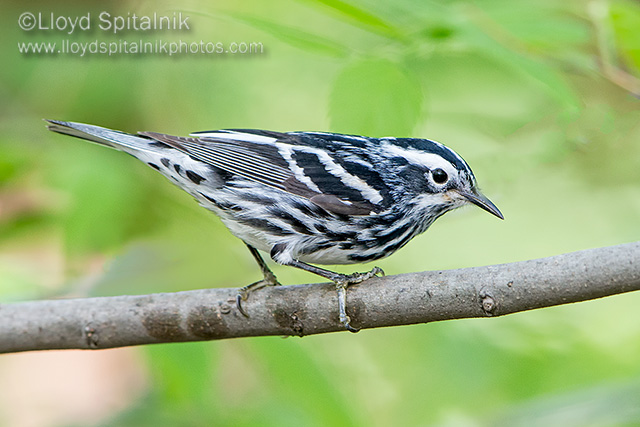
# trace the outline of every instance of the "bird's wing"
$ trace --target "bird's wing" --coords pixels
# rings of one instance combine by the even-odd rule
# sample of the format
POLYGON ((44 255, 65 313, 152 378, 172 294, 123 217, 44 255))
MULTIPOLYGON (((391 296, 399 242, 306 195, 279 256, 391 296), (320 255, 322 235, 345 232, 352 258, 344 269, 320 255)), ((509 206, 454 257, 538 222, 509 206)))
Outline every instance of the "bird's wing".
POLYGON ((151 132, 141 132, 140 135, 151 138, 174 148, 198 160, 249 180, 309 199, 313 203, 332 213, 347 215, 367 215, 378 211, 379 207, 358 189, 358 184, 362 185, 362 180, 349 174, 332 162, 327 152, 319 148, 301 144, 304 134, 300 133, 290 134, 255 130, 222 130, 218 131, 194 133, 189 137, 180 137, 151 132))

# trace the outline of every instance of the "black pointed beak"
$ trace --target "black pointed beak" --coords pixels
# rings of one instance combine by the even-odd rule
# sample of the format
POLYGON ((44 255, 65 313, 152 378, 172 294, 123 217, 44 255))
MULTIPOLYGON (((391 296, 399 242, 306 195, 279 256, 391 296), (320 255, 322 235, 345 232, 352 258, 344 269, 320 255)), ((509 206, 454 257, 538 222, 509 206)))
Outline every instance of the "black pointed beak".
POLYGON ((480 193, 473 189, 473 192, 459 191, 460 194, 464 197, 470 202, 492 214, 501 219, 504 219, 504 217, 498 208, 486 197, 480 193))

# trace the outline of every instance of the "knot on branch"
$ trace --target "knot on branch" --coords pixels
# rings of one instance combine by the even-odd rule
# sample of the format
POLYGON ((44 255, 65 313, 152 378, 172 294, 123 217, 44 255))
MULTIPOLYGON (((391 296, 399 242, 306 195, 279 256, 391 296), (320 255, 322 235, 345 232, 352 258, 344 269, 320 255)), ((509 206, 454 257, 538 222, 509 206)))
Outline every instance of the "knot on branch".
POLYGON ((482 309, 487 316, 492 316, 497 308, 497 303, 494 297, 486 289, 482 289, 479 294, 482 309))

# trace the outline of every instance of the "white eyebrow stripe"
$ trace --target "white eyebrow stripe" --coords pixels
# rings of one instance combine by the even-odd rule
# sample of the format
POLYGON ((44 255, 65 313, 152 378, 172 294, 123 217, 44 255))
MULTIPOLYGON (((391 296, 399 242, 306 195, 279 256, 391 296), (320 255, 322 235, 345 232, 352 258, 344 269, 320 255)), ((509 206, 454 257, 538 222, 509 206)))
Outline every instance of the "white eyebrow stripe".
POLYGON ((382 145, 382 148, 388 155, 393 156, 401 157, 405 159, 410 163, 421 166, 425 166, 430 169, 439 168, 446 170, 455 170, 455 167, 448 161, 443 158, 439 155, 431 153, 427 153, 422 151, 410 148, 403 148, 387 142, 382 145))

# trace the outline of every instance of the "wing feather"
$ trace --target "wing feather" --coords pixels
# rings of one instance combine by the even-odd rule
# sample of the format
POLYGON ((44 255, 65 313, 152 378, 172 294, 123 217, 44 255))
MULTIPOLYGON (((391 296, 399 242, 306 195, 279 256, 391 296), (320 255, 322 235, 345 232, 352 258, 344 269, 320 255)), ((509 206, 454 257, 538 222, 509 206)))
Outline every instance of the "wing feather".
MULTIPOLYGON (((351 201, 347 198, 341 198, 339 194, 323 194, 313 190, 296 178, 287 161, 279 152, 274 142, 289 143, 287 135, 275 132, 247 131, 234 130, 230 131, 220 131, 195 133, 190 137, 181 137, 151 132, 139 132, 143 136, 148 137, 168 145, 198 160, 231 173, 262 184, 306 198, 326 210, 341 215, 366 215, 377 210, 371 203, 351 201)), ((295 135, 295 140, 299 139, 300 135, 295 135)))

